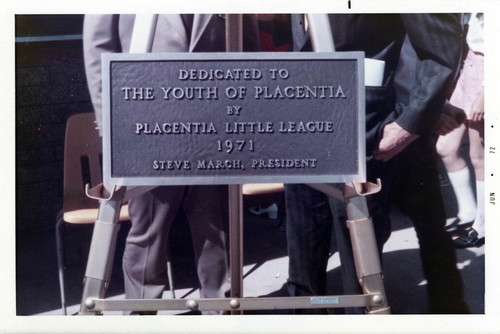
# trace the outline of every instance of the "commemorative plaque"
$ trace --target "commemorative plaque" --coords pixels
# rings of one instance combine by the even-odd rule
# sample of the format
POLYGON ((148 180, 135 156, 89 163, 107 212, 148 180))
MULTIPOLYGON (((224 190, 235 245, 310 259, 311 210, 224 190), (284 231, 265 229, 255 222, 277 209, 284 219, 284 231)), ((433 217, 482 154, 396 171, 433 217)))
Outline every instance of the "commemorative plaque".
POLYGON ((194 53, 108 54, 103 56, 103 110, 104 116, 103 141, 104 185, 146 186, 151 185, 229 184, 276 182, 293 183, 365 182, 365 172, 363 52, 342 53, 194 53))

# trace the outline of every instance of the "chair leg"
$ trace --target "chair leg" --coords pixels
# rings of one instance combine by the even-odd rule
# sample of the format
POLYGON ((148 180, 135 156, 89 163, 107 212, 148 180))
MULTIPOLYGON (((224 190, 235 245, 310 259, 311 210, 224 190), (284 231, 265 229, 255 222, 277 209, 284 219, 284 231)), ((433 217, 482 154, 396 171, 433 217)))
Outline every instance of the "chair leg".
POLYGON ((175 291, 174 283, 173 278, 173 274, 170 257, 171 255, 170 249, 170 245, 168 245, 167 252, 167 275, 168 283, 171 293, 172 300, 176 298, 175 291))
POLYGON ((58 271, 60 288, 61 302, 61 306, 63 314, 67 316, 67 312, 65 296, 64 271, 65 266, 64 259, 64 222, 62 212, 58 217, 56 224, 56 245, 57 251, 58 271))
POLYGON ((167 271, 168 283, 171 291, 171 295, 172 299, 176 299, 175 290, 173 279, 173 277, 171 263, 170 259, 168 259, 167 262, 167 271))

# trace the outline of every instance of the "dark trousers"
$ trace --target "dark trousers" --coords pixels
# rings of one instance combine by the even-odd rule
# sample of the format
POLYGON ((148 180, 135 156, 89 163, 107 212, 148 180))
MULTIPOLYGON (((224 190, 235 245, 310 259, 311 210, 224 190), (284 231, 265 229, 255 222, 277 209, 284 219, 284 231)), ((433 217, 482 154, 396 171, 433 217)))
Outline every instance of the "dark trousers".
MULTIPOLYGON (((324 295, 326 291, 326 271, 330 250, 331 235, 333 228, 340 257, 343 285, 343 294, 357 294, 361 292, 355 269, 349 233, 346 223, 347 217, 346 207, 343 201, 330 197, 306 185, 300 184, 285 185, 285 192, 287 215, 287 236, 289 260, 289 278, 287 284, 290 295, 295 296, 324 295)), ((390 236, 389 205, 389 187, 383 186, 382 191, 374 195, 366 197, 369 211, 374 225, 380 254, 383 246, 390 236)), ((384 184, 390 184, 390 164, 386 164, 376 161, 368 162, 367 175, 368 179, 374 182, 378 176, 384 184)), ((361 313, 362 309, 347 309, 346 313, 361 313)), ((303 313, 317 313, 315 310, 302 310, 303 313)))
MULTIPOLYGON (((411 218, 414 224, 420 246, 420 252, 425 276, 428 282, 428 290, 431 313, 467 313, 467 307, 463 300, 463 289, 460 274, 456 266, 456 255, 449 235, 444 231, 445 217, 443 203, 439 186, 436 155, 432 140, 424 137, 416 141, 392 162, 384 163, 372 160, 367 163, 368 180, 373 182, 378 176, 382 181, 382 192, 367 197, 367 204, 373 221, 380 254, 384 244, 390 236, 390 197, 392 193, 401 210, 411 218)), ((344 294, 359 293, 360 289, 355 271, 349 234, 345 223, 346 217, 345 204, 341 201, 331 198, 305 185, 289 185, 285 186, 287 206, 287 233, 289 260, 289 278, 287 283, 289 292, 292 296, 319 295, 326 294, 326 269, 330 248, 330 238, 333 226, 340 255, 344 294)), ((347 313, 359 313, 360 309, 350 309, 347 313)))
POLYGON ((440 188, 435 142, 432 138, 422 137, 417 140, 398 156, 395 176, 393 196, 394 203, 412 220, 418 239, 423 270, 426 279, 430 306, 430 313, 468 313, 468 308, 463 299, 463 285, 460 273, 456 266, 456 254, 451 237, 444 229, 446 218, 442 195, 440 188))

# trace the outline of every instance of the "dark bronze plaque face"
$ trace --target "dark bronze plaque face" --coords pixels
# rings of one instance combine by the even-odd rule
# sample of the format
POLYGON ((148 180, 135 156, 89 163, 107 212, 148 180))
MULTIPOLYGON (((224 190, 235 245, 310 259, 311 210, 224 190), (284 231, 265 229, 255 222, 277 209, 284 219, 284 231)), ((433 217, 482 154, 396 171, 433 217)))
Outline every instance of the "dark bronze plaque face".
POLYGON ((105 184, 113 185, 225 184, 271 182, 302 183, 360 181, 364 180, 364 97, 362 55, 358 53, 338 54, 302 53, 211 54, 174 54, 106 55, 103 60, 104 144, 105 184))

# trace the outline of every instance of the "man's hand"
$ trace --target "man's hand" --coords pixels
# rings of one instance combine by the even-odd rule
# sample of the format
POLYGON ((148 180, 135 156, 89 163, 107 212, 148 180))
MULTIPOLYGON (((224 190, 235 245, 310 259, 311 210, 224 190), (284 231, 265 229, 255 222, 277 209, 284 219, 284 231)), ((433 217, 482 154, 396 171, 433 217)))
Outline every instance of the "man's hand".
POLYGON ((376 160, 387 161, 389 160, 402 151, 411 143, 418 138, 418 135, 410 132, 406 130, 394 122, 386 124, 383 130, 383 135, 378 147, 373 153, 376 160))

